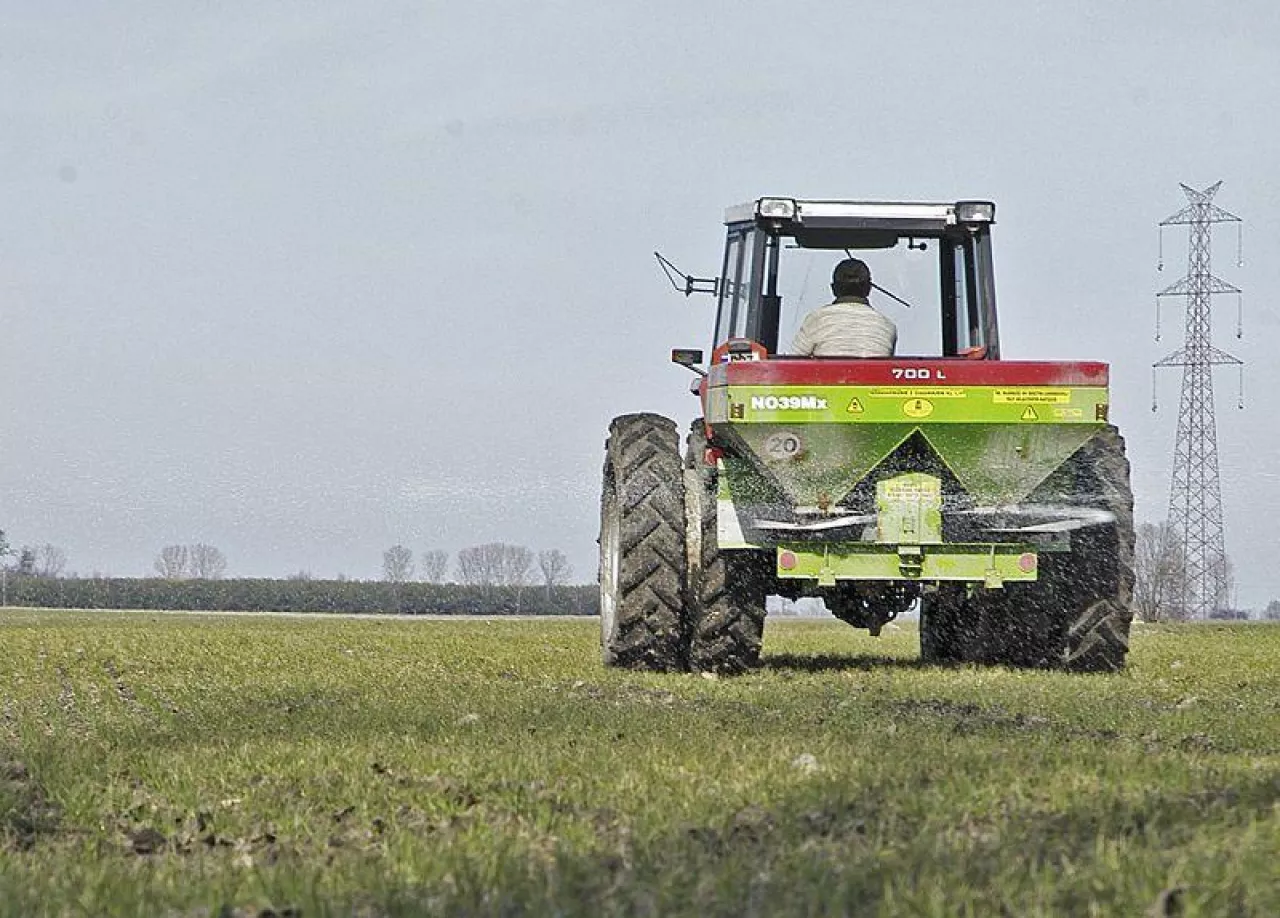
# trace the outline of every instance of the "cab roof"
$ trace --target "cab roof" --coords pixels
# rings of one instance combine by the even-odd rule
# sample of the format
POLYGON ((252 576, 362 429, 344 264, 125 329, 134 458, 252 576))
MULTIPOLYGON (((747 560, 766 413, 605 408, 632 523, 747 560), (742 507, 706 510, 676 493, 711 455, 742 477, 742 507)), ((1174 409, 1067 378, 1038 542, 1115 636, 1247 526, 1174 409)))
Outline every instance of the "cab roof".
POLYGON ((749 223, 788 225, 810 229, 890 229, 939 235, 961 223, 975 222, 994 223, 994 204, 988 201, 926 202, 892 202, 802 199, 781 197, 763 197, 726 209, 724 221, 726 225, 749 223))

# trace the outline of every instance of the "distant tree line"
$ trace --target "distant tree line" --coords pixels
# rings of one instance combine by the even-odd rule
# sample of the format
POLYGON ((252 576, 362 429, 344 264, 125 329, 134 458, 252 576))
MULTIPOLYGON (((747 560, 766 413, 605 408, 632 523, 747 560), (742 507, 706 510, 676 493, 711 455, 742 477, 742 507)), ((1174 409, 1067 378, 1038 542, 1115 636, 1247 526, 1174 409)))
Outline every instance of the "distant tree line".
MULTIPOLYGON (((535 554, 529 547, 499 542, 493 542, 461 549, 457 554, 455 571, 458 584, 475 589, 490 602, 507 602, 519 611, 527 593, 533 587, 540 586, 546 603, 552 605, 559 590, 566 586, 572 574, 572 567, 560 549, 546 549, 535 554)), ((414 554, 407 546, 397 544, 383 552, 383 579, 392 586, 413 582, 415 569, 414 554)), ((443 584, 450 557, 444 550, 432 549, 421 552, 417 567, 424 582, 443 584)))
POLYGON ((560 586, 550 599, 542 589, 522 593, 461 584, 435 584, 416 582, 394 584, 383 581, 329 580, 289 578, 279 579, 51 578, 9 575, 7 602, 12 605, 54 608, 283 612, 441 614, 557 614, 590 615, 598 613, 598 589, 593 585, 560 586))
POLYGON ((154 578, 81 577, 64 574, 67 553, 54 545, 25 546, 15 551, 0 530, 0 603, 39 607, 167 609, 267 611, 432 614, 595 614, 599 608, 596 587, 568 584, 573 569, 559 548, 535 552, 523 546, 494 542, 462 549, 456 557, 455 581, 446 583, 451 555, 440 548, 423 551, 415 562, 413 551, 399 544, 383 552, 383 581, 355 581, 341 575, 334 579, 318 579, 304 569, 282 579, 226 578, 227 559, 217 547, 206 543, 170 544, 160 549, 153 562, 154 578), (421 580, 413 580, 415 569, 420 572, 421 580))

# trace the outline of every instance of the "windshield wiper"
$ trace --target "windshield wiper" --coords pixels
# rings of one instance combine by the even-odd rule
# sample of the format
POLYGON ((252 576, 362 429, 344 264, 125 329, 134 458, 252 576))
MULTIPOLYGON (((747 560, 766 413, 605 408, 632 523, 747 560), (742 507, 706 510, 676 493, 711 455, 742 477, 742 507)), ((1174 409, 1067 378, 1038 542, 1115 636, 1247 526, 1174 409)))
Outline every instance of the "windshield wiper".
POLYGON ((873 289, 884 294, 907 308, 914 308, 913 305, 890 291, 873 282, 871 284, 873 289))
MULTIPOLYGON (((907 308, 914 308, 912 304, 888 290, 873 282, 870 283, 872 288, 884 294, 897 302, 907 308)), ((855 257, 848 248, 844 250, 847 257, 851 258, 855 257)), ((910 247, 914 248, 916 246, 912 245, 910 247)))

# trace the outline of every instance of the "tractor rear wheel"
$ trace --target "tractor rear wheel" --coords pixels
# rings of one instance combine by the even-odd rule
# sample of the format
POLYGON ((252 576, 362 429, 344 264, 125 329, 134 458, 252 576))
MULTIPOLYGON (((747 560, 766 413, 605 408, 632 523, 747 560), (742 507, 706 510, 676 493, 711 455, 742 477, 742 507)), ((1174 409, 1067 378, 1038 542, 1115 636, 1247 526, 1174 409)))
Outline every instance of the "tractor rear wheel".
POLYGON ((1106 427, 1083 446, 1031 496, 1030 502, 1065 503, 1110 512, 1112 522, 1073 531, 1070 552, 1041 552, 1037 581, 1007 584, 1003 589, 968 591, 958 584, 940 584, 938 590, 923 597, 921 624, 921 658, 926 662, 963 662, 1058 668, 1080 672, 1114 672, 1124 668, 1132 613, 1134 529, 1129 465, 1124 453, 1124 442, 1115 427, 1106 427))
POLYGON ((1135 533, 1129 463, 1125 455, 1124 441, 1115 427, 1108 426, 1082 447, 1061 471, 1061 487, 1075 486, 1069 500, 1108 511, 1115 517, 1111 523, 1072 532, 1071 553, 1057 554, 1046 553, 1041 560, 1041 576, 1049 587, 1042 615, 1046 627, 1045 655, 1051 663, 1075 671, 1114 671, 1123 669, 1128 650, 1132 608, 1135 533))
POLYGON ((766 596, 774 575, 768 552, 748 549, 720 550, 717 521, 718 471, 704 462, 707 443, 704 422, 698 418, 691 427, 686 456, 686 489, 690 537, 690 576, 686 604, 689 641, 688 658, 692 670, 727 673, 741 672, 758 665, 763 636, 766 596))
POLYGON ((1036 582, 1009 584, 1002 590, 976 593, 973 601, 980 636, 976 642, 979 661, 1024 666, 1061 668, 1079 672, 1106 672, 1123 670, 1128 649, 1134 575, 1134 526, 1129 464, 1124 453, 1124 442, 1115 427, 1106 427, 1082 447, 1032 495, 1031 500, 1071 504, 1110 512, 1112 522, 1071 531, 1070 552, 1042 552, 1036 582))
POLYGON ((652 414, 634 414, 614 418, 606 446, 600 532, 600 597, 602 654, 605 665, 645 670, 667 671, 684 669, 684 639, 681 618, 687 564, 683 473, 677 428, 672 420, 652 414))

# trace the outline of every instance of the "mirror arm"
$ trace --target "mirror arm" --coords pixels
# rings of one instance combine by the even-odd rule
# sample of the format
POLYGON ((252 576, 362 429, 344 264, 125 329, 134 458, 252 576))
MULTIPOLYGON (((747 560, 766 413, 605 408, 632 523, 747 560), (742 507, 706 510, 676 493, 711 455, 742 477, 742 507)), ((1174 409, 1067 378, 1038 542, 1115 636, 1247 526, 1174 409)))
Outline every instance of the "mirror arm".
POLYGON ((718 278, 701 278, 686 274, 680 270, 656 250, 653 254, 675 290, 682 293, 687 297, 694 293, 717 295, 719 290, 718 278), (683 287, 680 282, 683 281, 683 287))
POLYGON ((671 354, 672 362, 685 367, 697 375, 704 378, 708 375, 706 371, 697 366, 703 359, 703 351, 696 349, 674 349, 671 354))

